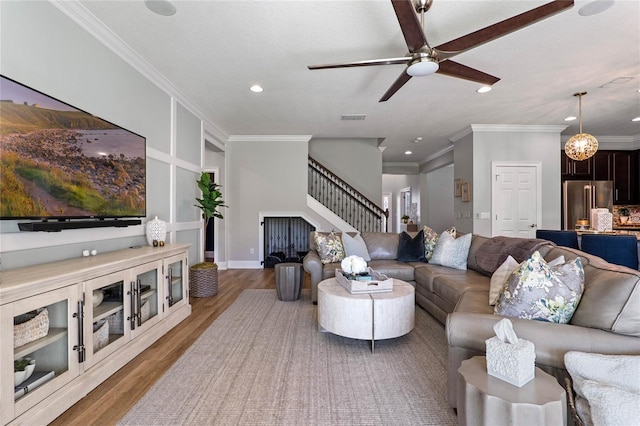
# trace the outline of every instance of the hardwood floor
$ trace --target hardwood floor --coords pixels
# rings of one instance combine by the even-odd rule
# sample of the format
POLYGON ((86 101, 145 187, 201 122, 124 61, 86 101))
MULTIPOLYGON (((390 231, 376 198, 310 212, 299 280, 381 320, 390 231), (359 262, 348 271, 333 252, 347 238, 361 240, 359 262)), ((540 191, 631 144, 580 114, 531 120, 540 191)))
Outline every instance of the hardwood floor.
MULTIPOLYGON (((52 425, 56 426, 81 425, 111 425, 117 423, 164 373, 218 316, 228 308, 245 289, 275 289, 275 275, 273 269, 261 269, 259 270, 231 270, 219 271, 218 292, 216 296, 205 298, 191 298, 192 312, 190 316, 155 343, 55 420, 52 425)), ((304 287, 309 287, 309 277, 306 273, 304 287)))

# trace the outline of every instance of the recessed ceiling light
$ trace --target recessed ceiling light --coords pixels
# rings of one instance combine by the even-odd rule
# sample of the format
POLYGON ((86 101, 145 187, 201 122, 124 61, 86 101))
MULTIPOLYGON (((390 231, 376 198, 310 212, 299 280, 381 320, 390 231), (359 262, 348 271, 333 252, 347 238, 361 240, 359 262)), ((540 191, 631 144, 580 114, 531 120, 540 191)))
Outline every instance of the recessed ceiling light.
POLYGON ((591 16, 605 11, 610 8, 614 4, 614 0, 594 0, 586 5, 579 9, 579 14, 582 16, 591 16))
POLYGON ((478 89, 477 90, 478 93, 486 93, 492 90, 492 87, 490 86, 483 86, 478 89))
POLYGON ((160 15, 165 16, 170 16, 175 14, 177 9, 176 8, 171 1, 167 0, 145 0, 144 2, 147 8, 153 12, 160 15))
POLYGON ((569 116, 565 118, 564 121, 573 121, 577 119, 577 117, 573 116, 569 116))
POLYGON ((404 151, 406 152, 403 154, 408 155, 412 154, 412 151, 404 151))
POLYGON ((423 138, 421 137, 416 137, 413 142, 413 143, 417 143, 421 142, 423 138))
POLYGON ((640 117, 636 117, 631 120, 631 121, 636 122, 640 121, 640 117))
POLYGON ((255 93, 260 93, 264 90, 263 89, 260 85, 254 85, 250 87, 250 90, 255 93))

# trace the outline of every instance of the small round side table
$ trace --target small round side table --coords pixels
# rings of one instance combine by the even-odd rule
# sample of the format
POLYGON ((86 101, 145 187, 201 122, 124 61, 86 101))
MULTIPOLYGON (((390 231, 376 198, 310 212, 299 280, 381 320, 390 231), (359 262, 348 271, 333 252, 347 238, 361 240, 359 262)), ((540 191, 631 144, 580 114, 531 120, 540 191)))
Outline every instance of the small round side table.
POLYGON ((559 385, 555 378, 536 367, 535 378, 523 386, 518 387, 492 376, 487 373, 486 358, 477 356, 462 362, 459 372, 457 391, 457 412, 459 425, 489 425, 493 426, 506 425, 566 425, 567 415, 566 393, 563 387, 559 385))

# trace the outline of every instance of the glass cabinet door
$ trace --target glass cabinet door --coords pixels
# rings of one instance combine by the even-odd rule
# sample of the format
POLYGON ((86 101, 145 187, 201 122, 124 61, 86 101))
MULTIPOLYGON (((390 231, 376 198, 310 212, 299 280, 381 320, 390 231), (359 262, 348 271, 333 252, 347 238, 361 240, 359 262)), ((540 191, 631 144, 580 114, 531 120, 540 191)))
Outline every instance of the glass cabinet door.
POLYGON ((187 260, 185 255, 175 255, 164 260, 165 285, 166 287, 165 302, 169 312, 170 312, 172 308, 184 305, 188 302, 186 290, 188 283, 188 279, 187 260))
POLYGON ((128 273, 124 271, 86 281, 84 287, 84 342, 85 356, 84 365, 85 369, 90 367, 94 364, 107 356, 126 343, 129 338, 130 329, 127 323, 130 319, 130 306, 128 273))
POLYGON ((13 331, 3 337, 2 348, 0 349, 2 389, 10 389, 13 382, 14 392, 1 392, 3 410, 0 416, 3 424, 20 415, 40 401, 79 375, 79 353, 78 312, 80 297, 79 286, 70 286, 2 306, 0 328, 13 331))
POLYGON ((158 261, 136 267, 131 270, 132 279, 130 284, 132 297, 131 296, 132 314, 130 323, 132 338, 134 338, 146 329, 157 323, 160 317, 162 302, 161 296, 162 292, 161 283, 163 282, 162 277, 162 261, 158 261))

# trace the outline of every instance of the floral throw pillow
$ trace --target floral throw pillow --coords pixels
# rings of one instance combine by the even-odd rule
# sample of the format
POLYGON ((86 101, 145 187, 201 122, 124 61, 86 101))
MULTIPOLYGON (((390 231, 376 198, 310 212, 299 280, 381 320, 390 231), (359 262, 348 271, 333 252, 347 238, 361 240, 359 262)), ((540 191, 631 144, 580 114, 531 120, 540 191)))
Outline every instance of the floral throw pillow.
MULTIPOLYGON (((431 228, 425 225, 423 228, 424 237, 425 255, 426 260, 429 261, 431 258, 436 245, 438 241, 439 237, 438 233, 431 228)), ((456 236, 456 228, 452 227, 444 231, 450 234, 455 238, 456 236)))
POLYGON ((323 264, 341 262, 345 256, 345 252, 340 234, 332 232, 329 234, 323 234, 316 231, 314 234, 314 242, 315 242, 317 251, 323 264))
POLYGON ((519 267, 509 276, 499 296, 494 310, 495 314, 512 317, 552 322, 564 324, 569 322, 579 303, 584 289, 584 273, 582 264, 579 257, 569 262, 556 266, 550 267, 537 250, 529 259, 521 263, 519 267))

